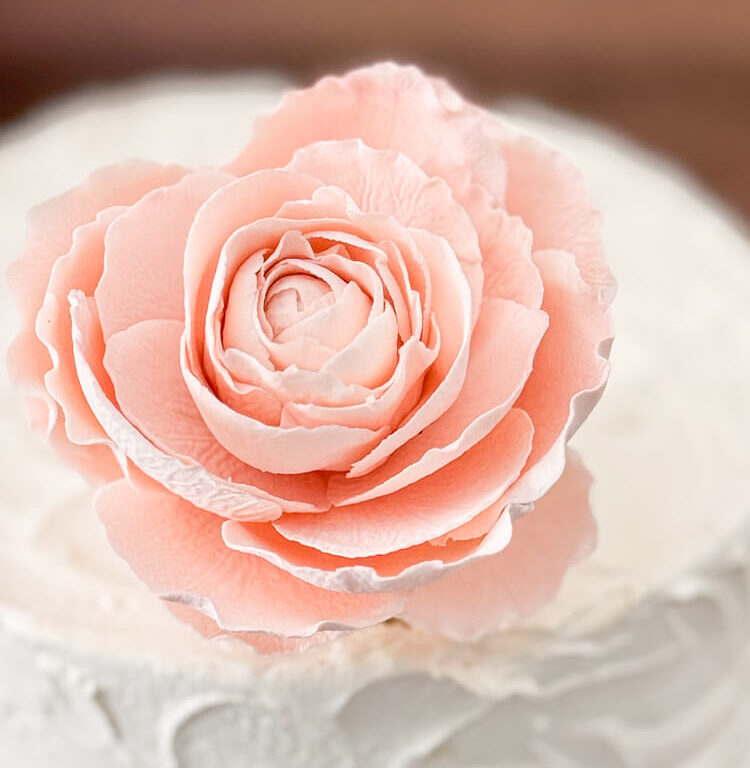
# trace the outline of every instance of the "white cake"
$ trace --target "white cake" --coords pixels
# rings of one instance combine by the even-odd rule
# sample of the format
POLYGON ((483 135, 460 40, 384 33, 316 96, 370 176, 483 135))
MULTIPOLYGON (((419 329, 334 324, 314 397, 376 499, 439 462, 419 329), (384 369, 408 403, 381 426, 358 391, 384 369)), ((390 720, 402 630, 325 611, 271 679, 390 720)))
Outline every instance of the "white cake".
MULTIPOLYGON (((515 119, 568 151, 583 170, 590 193, 603 213, 608 258, 619 282, 612 378, 605 398, 574 442, 596 479, 592 502, 601 535, 596 553, 572 570, 555 602, 521 626, 471 645, 426 636, 395 621, 292 655, 257 657, 250 648, 228 640, 206 641, 175 620, 111 551, 93 511, 90 489, 31 434, 5 373, 0 374, 0 490, 0 767, 11 768, 541 768, 742 768, 750 764, 750 435, 750 248, 725 214, 679 172, 600 129, 537 110, 515 109, 515 119)), ((247 141, 254 114, 275 104, 282 84, 271 79, 168 80, 78 96, 12 127, 0 146, 0 217, 5 265, 23 245, 25 209, 77 182, 98 165, 133 155, 196 164, 227 160, 247 141)), ((6 347, 16 323, 5 294, 0 303, 0 334, 6 347)))

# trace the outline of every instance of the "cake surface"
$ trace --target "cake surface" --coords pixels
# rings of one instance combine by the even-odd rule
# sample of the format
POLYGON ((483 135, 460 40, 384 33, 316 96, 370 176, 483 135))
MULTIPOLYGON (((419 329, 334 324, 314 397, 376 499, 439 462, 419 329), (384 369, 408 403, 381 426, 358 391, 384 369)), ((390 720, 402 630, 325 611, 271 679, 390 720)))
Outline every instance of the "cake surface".
MULTIPOLYGON (((747 241, 681 174, 590 125, 521 108, 510 116, 570 153, 583 170, 590 193, 605 216, 604 233, 609 262, 619 281, 613 371, 606 397, 573 442, 595 478, 592 501, 599 528, 598 550, 569 574, 556 601, 523 625, 475 644, 461 645, 425 636, 396 622, 352 634, 296 655, 263 658, 232 641, 207 642, 176 621, 111 552, 93 513, 89 488, 32 435, 4 371, 0 375, 3 457, 0 467, 0 700, 0 765, 15 766, 201 766, 373 766, 611 767, 743 768, 750 745, 744 724, 750 715, 750 576, 750 459, 747 448, 750 414, 745 392, 750 375, 750 266, 747 241)), ((0 147, 0 207, 6 265, 22 248, 26 208, 67 188, 101 164, 132 156, 197 164, 222 162, 245 144, 255 114, 277 102, 281 85, 273 80, 237 79, 157 82, 78 97, 13 128, 0 147), (225 156, 210 154, 219 144, 225 156)), ((16 327, 11 305, 4 293, 0 321, 4 348, 16 327)))

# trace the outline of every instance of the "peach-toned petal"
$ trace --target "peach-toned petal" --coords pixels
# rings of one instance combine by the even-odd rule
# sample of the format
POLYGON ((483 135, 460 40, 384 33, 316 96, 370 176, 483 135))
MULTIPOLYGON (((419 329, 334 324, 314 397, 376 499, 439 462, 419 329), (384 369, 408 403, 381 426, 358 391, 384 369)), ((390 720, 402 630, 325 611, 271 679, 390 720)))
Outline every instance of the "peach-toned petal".
POLYGON ((445 240, 422 230, 412 230, 411 234, 415 239, 428 265, 432 289, 432 307, 441 338, 438 355, 425 379, 425 394, 423 400, 406 421, 376 445, 371 452, 353 464, 347 476, 358 477, 367 474, 385 461, 390 454, 443 415, 457 398, 464 383, 470 352, 471 330, 471 299, 468 286, 453 253, 445 240))
POLYGON ((251 142, 231 167, 233 172, 244 174, 262 168, 282 166, 290 160, 295 150, 321 140, 360 139, 370 147, 402 152, 431 176, 443 178, 449 183, 460 203, 476 184, 485 187, 497 203, 502 203, 505 186, 505 163, 498 141, 486 130, 488 114, 469 105, 443 81, 426 77, 418 68, 381 63, 353 71, 342 77, 325 77, 312 87, 288 93, 277 111, 257 122, 251 142))
MULTIPOLYGON (((302 370, 293 366, 283 371, 267 369, 253 357, 235 349, 229 349, 224 352, 223 361, 228 372, 239 382, 245 382, 265 388, 287 406, 290 402, 299 403, 318 402, 323 405, 334 406, 362 402, 369 393, 366 389, 357 385, 346 385, 334 376, 315 371, 302 370)), ((332 419, 324 419, 324 423, 330 423, 332 419)))
POLYGON ((441 579, 417 588, 408 596, 408 604, 400 618, 417 628, 462 641, 471 641, 523 619, 553 598, 569 568, 592 550, 596 539, 596 528, 588 498, 591 479, 578 458, 570 453, 564 474, 552 489, 536 503, 534 510, 514 522, 511 542, 502 552, 471 564, 441 579))
POLYGON ((269 524, 262 525, 228 521, 223 526, 222 533, 225 544, 232 549, 260 557, 304 581, 324 589, 350 593, 394 592, 411 589, 440 578, 472 561, 495 554, 504 548, 511 539, 511 515, 504 514, 491 533, 480 541, 462 541, 445 546, 437 546, 427 543, 383 555, 351 559, 320 552, 284 538, 269 524))
POLYGON ((310 177, 281 170, 267 170, 238 179, 219 190, 200 207, 190 230, 185 251, 184 274, 186 317, 186 333, 188 340, 188 360, 195 371, 200 364, 203 349, 202 330, 213 279, 222 249, 233 233, 249 223, 274 215, 284 202, 291 199, 307 199, 320 182, 310 177))
POLYGON ((182 323, 169 320, 148 320, 136 324, 110 337, 104 358, 104 365, 113 383, 118 405, 124 416, 135 426, 160 450, 188 461, 194 461, 219 478, 228 479, 236 486, 244 486, 247 493, 273 502, 286 512, 312 512, 327 509, 324 479, 318 475, 280 475, 264 473, 240 461, 221 446, 203 422, 189 394, 180 370, 179 353, 182 323))
POLYGON ((106 236, 104 269, 95 293, 105 339, 139 321, 154 318, 184 320, 183 267, 186 238, 196 211, 213 192, 233 179, 229 174, 209 171, 189 174, 176 184, 151 191, 121 216, 109 229, 106 236))
POLYGON ((353 282, 348 282, 334 302, 288 328, 267 344, 272 362, 279 368, 287 368, 292 365, 309 370, 324 370, 327 363, 349 345, 352 341, 367 325, 371 303, 358 285, 353 282), (321 356, 314 355, 315 350, 321 350, 321 356))
MULTIPOLYGON (((398 359, 392 377, 381 387, 371 390, 358 387, 356 397, 330 397, 328 402, 310 402, 312 395, 307 394, 308 388, 295 390, 301 395, 290 398, 284 407, 284 415, 298 425, 311 427, 321 424, 337 423, 373 429, 399 422, 403 416, 413 408, 420 396, 420 383, 424 374, 435 359, 438 350, 426 346, 419 340, 411 338, 398 349, 398 359)), ((321 373, 314 383, 321 392, 334 394, 321 373)), ((334 382, 340 383, 336 377, 329 377, 334 382)), ((315 392, 315 399, 321 401, 321 397, 315 392)))
POLYGON ((289 169, 315 176, 327 184, 339 187, 347 192, 362 211, 390 215, 405 227, 420 229, 445 238, 449 242, 461 265, 470 288, 476 317, 482 294, 482 281, 481 254, 476 230, 465 210, 457 204, 447 183, 441 178, 429 177, 402 153, 371 149, 360 140, 320 142, 298 150, 289 164, 289 169))
POLYGON ((136 489, 124 480, 105 487, 97 495, 97 509, 113 547, 154 592, 167 601, 187 605, 209 616, 224 630, 243 632, 261 631, 290 636, 308 636, 319 630, 338 630, 370 625, 391 617, 403 604, 402 596, 386 594, 354 595, 322 590, 297 579, 260 558, 230 550, 221 539, 221 518, 190 504, 180 497, 158 490, 136 489))
POLYGON ((43 378, 48 392, 59 406, 64 416, 64 429, 70 441, 80 444, 89 444, 102 438, 104 433, 85 400, 78 381, 73 353, 68 295, 71 290, 78 289, 87 294, 93 293, 102 271, 105 234, 111 224, 125 209, 121 207, 112 207, 100 212, 94 221, 76 228, 70 251, 56 260, 53 266, 44 302, 37 316, 36 325, 37 336, 46 346, 53 365, 43 378))
POLYGON ((531 449, 533 430, 530 418, 520 409, 512 409, 490 434, 454 461, 421 481, 394 493, 387 498, 333 508, 319 515, 285 515, 272 523, 284 537, 320 551, 345 557, 364 557, 389 553, 432 540, 468 521, 497 500, 518 476, 531 449))
POLYGON ((541 141, 517 131, 507 130, 502 133, 502 144, 508 167, 508 179, 506 207, 510 214, 520 216, 534 235, 534 250, 564 250, 573 254, 582 278, 597 291, 607 306, 614 298, 616 287, 614 279, 605 261, 600 230, 600 215, 592 206, 586 193, 580 172, 570 160, 541 141))
POLYGON ((535 310, 541 306, 543 294, 543 284, 538 270, 532 259, 533 234, 519 217, 512 217, 500 209, 491 209, 483 207, 481 211, 482 220, 478 227, 480 242, 483 258, 482 264, 485 277, 484 284, 484 296, 513 300, 535 310))
POLYGON ((288 637, 260 632, 235 632, 222 629, 215 621, 205 614, 185 604, 172 602, 166 602, 165 607, 180 621, 189 625, 200 634, 209 639, 232 637, 250 646, 259 654, 267 654, 299 652, 324 642, 329 642, 345 634, 347 631, 318 631, 308 637, 288 637))
MULTIPOLYGON (((7 276, 11 293, 17 305, 21 321, 20 332, 9 348, 7 362, 11 377, 28 392, 47 398, 42 382, 43 375, 52 365, 49 354, 37 337, 34 330, 36 312, 41 307, 54 261, 70 249, 73 232, 80 225, 93 221, 99 211, 112 206, 132 204, 153 188, 176 182, 186 172, 178 166, 136 161, 129 161, 97 170, 81 185, 34 208, 29 213, 27 242, 23 255, 8 268, 7 276)), ((50 422, 54 421, 54 407, 50 412, 50 422)))
POLYGON ((362 328, 347 345, 327 360, 321 368, 321 372, 330 374, 347 384, 357 384, 366 388, 375 388, 387 381, 394 373, 398 359, 398 351, 397 342, 398 328, 395 314, 390 306, 386 306, 385 311, 362 328))
POLYGON ((360 478, 332 475, 329 484, 329 497, 334 505, 357 503, 389 494, 417 481, 448 464, 482 439, 499 423, 517 399, 531 371, 535 353, 548 324, 546 314, 540 310, 530 310, 517 303, 498 299, 486 299, 474 331, 466 379, 458 398, 442 417, 428 426, 390 456, 386 462, 360 478))
POLYGON ((127 458, 146 475, 173 492, 217 514, 244 519, 269 520, 281 514, 281 507, 274 501, 248 491, 248 487, 213 475, 197 462, 168 454, 158 448, 125 418, 103 386, 104 371, 100 371, 103 351, 95 340, 102 335, 92 306, 81 293, 72 292, 70 298, 75 362, 81 387, 88 403, 109 439, 107 443, 124 466, 127 458))
POLYGON ((242 345, 251 353, 257 364, 268 368, 272 368, 268 352, 257 331, 257 323, 253 322, 257 301, 257 284, 263 260, 263 252, 254 253, 238 270, 232 283, 233 300, 226 306, 222 295, 221 284, 225 276, 226 261, 224 251, 221 256, 212 288, 205 325, 205 346, 201 372, 220 399, 232 408, 267 424, 279 424, 282 404, 273 393, 247 382, 237 381, 226 364, 223 342, 225 336, 242 345))
POLYGON ((534 445, 525 471, 515 489, 515 500, 522 503, 535 500, 549 488, 561 474, 565 459, 565 445, 592 409, 603 392, 609 372, 608 356, 613 335, 611 313, 601 301, 596 288, 583 281, 572 255, 563 251, 541 251, 534 254, 534 260, 544 280, 545 288, 542 308, 549 315, 550 326, 539 347, 532 372, 516 404, 530 414, 535 428, 534 445))
POLYGON ((309 428, 301 427, 282 428, 269 425, 234 411, 222 402, 194 376, 187 366, 186 354, 182 354, 183 375, 191 395, 207 426, 223 446, 241 460, 262 471, 286 474, 296 474, 326 470, 338 471, 347 469, 382 439, 384 431, 349 427, 333 424, 309 428))
MULTIPOLYGON (((87 479, 92 485, 97 486, 122 478, 124 473, 122 465, 118 460, 108 445, 88 443, 80 445, 71 442, 65 431, 64 420, 57 420, 47 437, 50 443, 64 461, 87 479)), ((46 420, 47 412, 46 403, 44 406, 44 415, 46 420)))

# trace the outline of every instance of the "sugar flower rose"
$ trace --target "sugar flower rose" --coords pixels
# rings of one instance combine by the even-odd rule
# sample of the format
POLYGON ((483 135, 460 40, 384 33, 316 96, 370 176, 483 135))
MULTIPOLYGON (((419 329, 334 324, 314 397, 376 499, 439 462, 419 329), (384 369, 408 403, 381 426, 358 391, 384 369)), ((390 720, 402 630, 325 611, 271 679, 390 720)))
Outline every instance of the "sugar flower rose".
POLYGON ((260 121, 247 148, 233 163, 217 171, 131 161, 100 170, 79 187, 32 210, 27 251, 11 269, 10 280, 21 314, 21 330, 9 353, 10 372, 22 388, 32 420, 76 467, 103 483, 96 502, 113 547, 173 610, 208 635, 235 634, 264 650, 286 648, 335 631, 362 627, 393 618, 459 639, 473 639, 523 616, 551 597, 568 565, 592 543, 592 521, 586 504, 588 479, 577 459, 566 456, 566 442, 594 405, 606 382, 614 283, 603 259, 598 219, 569 160, 463 99, 443 81, 427 78, 418 70, 384 63, 289 94, 276 112, 260 121))

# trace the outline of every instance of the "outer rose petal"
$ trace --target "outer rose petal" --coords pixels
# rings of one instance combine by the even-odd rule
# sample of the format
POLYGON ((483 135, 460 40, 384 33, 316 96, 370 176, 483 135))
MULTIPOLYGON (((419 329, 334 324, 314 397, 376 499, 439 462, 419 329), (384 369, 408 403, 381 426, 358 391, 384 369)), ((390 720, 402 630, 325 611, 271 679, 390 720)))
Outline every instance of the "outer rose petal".
POLYGON ((323 553, 282 538, 271 525, 246 524, 236 521, 225 521, 222 531, 224 540, 229 548, 261 557, 292 575, 320 588, 349 593, 395 592, 410 589, 442 577, 472 561, 496 554, 507 545, 511 537, 511 517, 510 512, 497 516, 494 527, 482 540, 451 542, 445 545, 422 544, 385 555, 352 559, 323 553))
POLYGON ((460 641, 471 641, 523 619, 553 598, 565 574, 571 565, 581 559, 593 549, 596 538, 596 527, 589 503, 590 476, 575 453, 570 450, 564 474, 551 490, 535 504, 535 509, 514 522, 512 539, 508 547, 498 554, 472 564, 439 580, 418 588, 409 595, 407 605, 401 616, 406 622, 425 631, 438 633, 460 641))
POLYGON ((184 320, 183 272, 185 244, 189 230, 198 208, 213 192, 233 179, 229 174, 214 172, 197 172, 188 175, 176 184, 152 191, 123 214, 107 231, 105 243, 106 249, 104 267, 95 295, 105 339, 139 321, 153 318, 184 320))
POLYGON ((285 515, 273 522, 274 527, 286 538, 329 554, 355 558, 386 554, 435 539, 469 521, 498 500, 518 476, 531 448, 533 429, 531 422, 525 411, 513 408, 491 433, 456 460, 417 483, 391 494, 385 503, 380 499, 333 508, 320 515, 285 515))
POLYGON ((181 621, 188 624, 200 634, 209 639, 232 637, 253 647, 258 654, 267 654, 289 652, 299 652, 305 649, 334 639, 344 633, 340 631, 319 631, 308 637, 287 637, 269 634, 262 632, 235 632, 222 629, 213 619, 201 612, 181 603, 168 602, 165 605, 172 614, 181 621))
POLYGON ((92 293, 101 274, 104 252, 104 239, 109 226, 124 209, 120 207, 113 207, 100 212, 94 221, 79 227, 74 231, 72 245, 70 251, 56 260, 53 266, 43 305, 37 316, 36 325, 37 337, 47 346, 53 367, 44 375, 44 381, 49 393, 62 410, 64 417, 64 430, 69 440, 80 445, 85 445, 100 440, 104 435, 103 430, 88 406, 78 381, 73 353, 68 295, 71 290, 78 289, 88 294, 92 293))
POLYGON ((113 401, 115 397, 104 389, 108 380, 102 365, 104 350, 93 299, 88 299, 79 292, 71 293, 71 315, 73 328, 74 354, 79 380, 86 399, 108 437, 105 441, 124 466, 127 458, 131 460, 143 473, 174 493, 178 493, 221 515, 238 517, 243 519, 268 520, 278 516, 281 511, 277 502, 262 498, 246 486, 216 477, 195 461, 180 458, 163 452, 126 419, 113 401))
POLYGON ((392 617, 403 606, 403 597, 393 594, 353 595, 322 590, 297 579, 257 557, 230 550, 224 545, 221 535, 221 519, 169 493, 159 490, 136 489, 124 479, 101 489, 97 496, 96 505, 112 546, 131 566, 135 572, 154 592, 167 601, 188 605, 212 618, 220 628, 234 632, 261 631, 295 637, 304 637, 324 629, 337 630, 367 626, 392 617))
MULTIPOLYGON (((8 366, 11 377, 28 392, 49 400, 42 383, 43 374, 53 366, 49 354, 34 333, 35 316, 41 306, 54 261, 69 250, 74 230, 79 226, 92 221, 101 210, 118 205, 130 205, 154 188, 174 183, 186 172, 178 166, 136 161, 129 161, 97 170, 81 185, 32 209, 29 215, 27 245, 23 255, 8 269, 8 281, 19 310, 21 325, 19 333, 8 351, 8 366)), ((50 405, 50 427, 56 415, 56 409, 50 405)))
POLYGON ((611 304, 616 290, 615 280, 605 261, 600 229, 600 215, 592 206, 586 193, 581 175, 576 166, 564 156, 541 141, 525 134, 509 129, 498 134, 508 166, 508 182, 506 206, 509 213, 520 216, 534 235, 534 250, 551 249, 565 250, 573 254, 582 278, 597 290, 605 305, 611 304))
POLYGON ((483 186, 498 204, 503 202, 505 187, 505 162, 496 139, 486 132, 487 114, 469 105, 443 81, 426 77, 418 68, 382 63, 356 70, 342 77, 325 77, 309 89, 288 92, 277 111, 258 121, 251 143, 230 167, 236 174, 246 174, 259 169, 286 165, 297 149, 322 140, 360 139, 374 149, 388 149, 405 154, 429 175, 445 179, 451 187, 456 198, 462 205, 475 184, 483 186))
POLYGON ((104 365, 112 380, 118 406, 124 415, 157 447, 169 454, 194 461, 219 478, 232 478, 232 482, 244 486, 247 493, 272 502, 278 506, 278 512, 312 512, 328 509, 325 479, 319 475, 277 475, 265 473, 243 463, 223 448, 207 428, 189 394, 180 370, 180 339, 183 329, 182 323, 172 320, 145 320, 110 337, 104 357, 104 365))
POLYGON ((611 315, 599 299, 597 289, 582 281, 572 255, 563 251, 541 251, 533 256, 546 285, 542 308, 549 314, 550 326, 539 347, 532 372, 516 405, 527 410, 535 426, 534 446, 526 467, 514 490, 514 501, 529 502, 539 498, 559 477, 564 467, 566 443, 590 412, 603 392, 609 372, 608 356, 613 334, 611 315))

